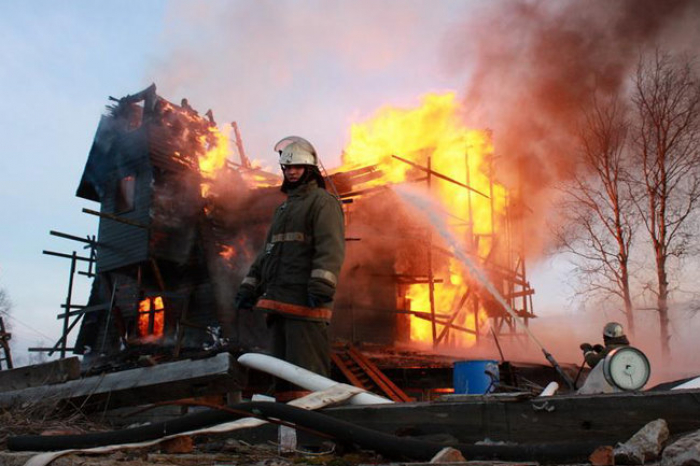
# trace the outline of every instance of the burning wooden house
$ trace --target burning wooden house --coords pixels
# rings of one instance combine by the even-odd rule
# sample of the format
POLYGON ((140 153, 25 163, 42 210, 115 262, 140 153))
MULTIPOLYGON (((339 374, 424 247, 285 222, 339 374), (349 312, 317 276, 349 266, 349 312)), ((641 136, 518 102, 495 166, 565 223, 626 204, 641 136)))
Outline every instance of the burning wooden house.
MULTIPOLYGON (((237 394, 249 388, 231 354, 266 348, 268 337, 260 314, 234 311, 234 292, 261 246, 273 209, 281 200, 278 177, 252 167, 235 132, 240 164, 229 161, 228 139, 217 127, 211 112, 199 116, 184 99, 178 106, 158 96, 154 85, 139 94, 118 99, 101 119, 77 194, 100 205, 99 211, 84 210, 100 218, 98 236, 84 238, 57 232, 51 234, 87 244, 89 255, 44 252, 72 260, 67 299, 63 306, 64 333, 54 347, 37 350, 83 353, 83 367, 106 361, 128 361, 130 354, 156 356, 148 361, 182 359, 193 352, 213 357, 155 365, 79 379, 76 373, 68 382, 0 393, 0 407, 51 396, 68 399, 83 410, 124 406, 209 395, 237 394), (73 279, 80 273, 94 279, 87 304, 73 302, 73 279), (68 335, 80 323, 75 347, 68 348, 68 335), (87 270, 77 270, 80 263, 87 263, 87 270)), ((418 111, 386 112, 367 125, 354 128, 340 168, 330 175, 328 183, 345 206, 347 250, 330 331, 337 346, 332 358, 337 370, 333 376, 397 401, 413 401, 412 395, 453 385, 435 373, 453 365, 440 354, 455 348, 459 359, 469 359, 471 350, 487 345, 495 351, 500 339, 519 337, 514 320, 534 318, 531 289, 526 274, 521 216, 526 210, 495 178, 490 168, 492 149, 488 132, 466 130, 450 119, 451 96, 430 97, 418 111)), ((376 430, 368 433, 370 448, 383 453, 384 433, 406 435, 449 435, 476 458, 532 459, 533 452, 543 461, 587 458, 594 447, 623 441, 648 422, 665 419, 674 434, 698 429, 696 389, 603 395, 530 396, 521 392, 505 397, 449 397, 438 403, 385 403, 324 409, 322 414, 376 430)), ((65 448, 65 438, 33 436, 13 440, 13 449, 65 448)), ((268 357, 247 354, 237 361, 255 369, 249 361, 268 357)), ((358 436, 335 435, 346 443, 358 443, 358 436)), ((308 427, 326 433, 327 420, 308 427)), ((401 445, 391 453, 401 458, 405 451, 401 445)), ((562 370, 545 350, 545 355, 563 376, 562 370)), ((550 369, 544 380, 556 378, 555 368, 550 369)), ((344 423, 336 431, 349 432, 344 423)), ((274 412, 271 417, 290 421, 274 412)))
MULTIPOLYGON (((87 306, 78 311, 84 317, 74 352, 85 354, 110 354, 131 347, 168 347, 177 354, 182 349, 214 344, 219 337, 231 337, 233 323, 231 305, 233 298, 232 284, 239 280, 244 272, 226 266, 234 250, 253 251, 259 244, 258 224, 264 229, 265 216, 246 216, 245 236, 238 226, 221 224, 207 198, 213 171, 223 168, 224 158, 216 152, 224 147, 210 111, 202 117, 184 101, 178 106, 159 97, 152 86, 143 92, 117 100, 100 122, 77 193, 79 197, 100 202, 100 212, 86 211, 100 217, 98 238, 91 243, 95 265, 92 292, 87 306)), ((242 172, 228 168, 219 179, 232 186, 243 186, 242 172)), ((237 189, 238 206, 246 203, 245 190, 237 189)))
MULTIPOLYGON (((49 350, 85 354, 85 361, 134 349, 177 357, 185 351, 199 351, 225 345, 228 350, 265 349, 268 339, 260 316, 235 312, 233 304, 236 289, 261 245, 274 208, 282 200, 277 176, 252 167, 235 132, 240 162, 227 161, 229 140, 217 127, 211 111, 202 117, 185 100, 178 106, 157 95, 154 85, 142 92, 116 100, 100 121, 77 193, 79 197, 100 203, 99 211, 84 210, 100 217, 98 236, 85 239, 61 233, 54 234, 88 243, 90 257, 71 256, 74 274, 77 262, 88 261, 87 274, 94 279, 91 295, 86 305, 73 304, 70 290, 64 307, 64 336, 49 350), (82 320, 74 349, 67 347, 67 335, 82 320)), ((398 143, 381 148, 368 129, 345 150, 343 166, 330 175, 331 185, 345 206, 347 229, 347 251, 330 332, 337 343, 375 345, 388 351, 417 346, 431 351, 442 348, 470 348, 484 342, 493 346, 494 339, 517 335, 512 314, 483 290, 483 284, 469 275, 434 226, 415 217, 391 187, 399 184, 419 187, 438 203, 436 208, 447 221, 446 226, 515 312, 526 321, 534 316, 522 249, 522 235, 511 197, 489 172, 491 151, 488 131, 471 132, 448 125, 439 131, 455 146, 447 149, 434 141, 435 135, 410 134, 411 145, 398 144, 406 135, 384 135, 375 138, 398 143), (424 136, 428 145, 415 144, 424 136)), ((338 366, 344 365, 342 357, 333 359, 338 366)))

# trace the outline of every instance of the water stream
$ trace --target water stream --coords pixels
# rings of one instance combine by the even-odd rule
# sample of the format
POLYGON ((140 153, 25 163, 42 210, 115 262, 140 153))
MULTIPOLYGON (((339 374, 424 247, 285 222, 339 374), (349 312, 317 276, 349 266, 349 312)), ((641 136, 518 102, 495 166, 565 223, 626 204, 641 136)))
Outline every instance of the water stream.
POLYGON ((414 208, 435 230, 449 246, 454 256, 468 271, 470 276, 475 279, 498 301, 517 324, 542 350, 546 355, 548 354, 542 344, 512 308, 502 295, 486 276, 483 271, 469 255, 462 244, 457 240, 448 228, 442 206, 438 205, 423 192, 404 185, 398 185, 393 188, 403 201, 414 208))

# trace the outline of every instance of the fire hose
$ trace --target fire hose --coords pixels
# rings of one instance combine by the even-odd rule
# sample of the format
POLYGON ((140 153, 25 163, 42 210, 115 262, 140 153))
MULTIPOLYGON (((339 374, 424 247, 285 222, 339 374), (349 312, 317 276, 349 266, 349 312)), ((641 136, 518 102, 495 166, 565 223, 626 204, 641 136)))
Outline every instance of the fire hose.
POLYGON ((322 436, 335 438, 338 442, 374 451, 390 459, 427 461, 442 449, 449 446, 458 449, 468 459, 519 461, 525 460, 542 462, 583 461, 599 444, 587 441, 547 444, 518 445, 504 444, 445 444, 405 437, 400 437, 350 423, 319 412, 311 411, 279 403, 263 402, 248 402, 228 406, 221 410, 213 410, 151 425, 117 431, 77 435, 43 436, 39 435, 10 437, 6 440, 8 449, 14 451, 46 451, 91 448, 105 445, 135 443, 193 430, 249 416, 261 418, 273 423, 292 423, 297 427, 316 432, 322 436))

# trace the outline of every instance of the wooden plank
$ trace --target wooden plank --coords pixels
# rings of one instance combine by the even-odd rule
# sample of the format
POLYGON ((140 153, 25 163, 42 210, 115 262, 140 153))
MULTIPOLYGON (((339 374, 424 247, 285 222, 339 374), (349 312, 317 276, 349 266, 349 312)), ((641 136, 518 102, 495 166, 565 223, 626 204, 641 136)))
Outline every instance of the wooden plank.
POLYGON ((392 157, 397 159, 431 175, 452 183, 462 187, 482 196, 488 199, 491 197, 484 193, 470 186, 453 179, 431 169, 429 165, 427 168, 403 158, 392 154, 392 157))
MULTIPOLYGON (((71 308, 78 309, 78 310, 65 313, 57 315, 57 319, 65 318, 67 314, 70 317, 87 313, 105 310, 109 310, 109 303, 100 304, 89 306, 79 306, 71 305, 71 308)), ((65 303, 60 306, 65 309, 65 303)))
POLYGON ((16 390, 22 390, 27 388, 66 382, 72 380, 77 380, 80 376, 80 361, 78 357, 71 357, 46 363, 21 367, 9 370, 0 371, 0 392, 6 392, 16 390))
POLYGON ((245 383, 245 378, 236 361, 229 353, 222 353, 206 359, 181 361, 95 376, 67 382, 62 384, 29 388, 0 393, 0 407, 6 408, 22 402, 36 402, 36 400, 68 401, 86 411, 98 409, 140 405, 147 403, 222 393, 241 388, 245 383))
MULTIPOLYGON (((46 255, 48 255, 65 258, 71 259, 74 257, 70 254, 60 253, 52 251, 47 250, 43 250, 42 253, 46 255)), ((76 256, 77 260, 90 262, 92 258, 80 256, 76 256)))
POLYGON ((347 365, 336 352, 331 352, 331 360, 335 365, 342 373, 346 377, 350 383, 357 387, 362 388, 366 390, 368 389, 365 385, 350 369, 347 365))
POLYGON ((391 399, 398 402, 409 402, 414 400, 409 397, 397 386, 373 363, 365 356, 353 346, 349 347, 348 354, 367 374, 384 393, 391 399))
POLYGON ((527 296, 533 295, 535 294, 535 290, 531 288, 523 290, 519 291, 518 291, 508 294, 504 296, 507 300, 508 299, 527 296))
POLYGON ((575 441, 587 441, 598 442, 602 445, 613 445, 627 440, 647 423, 660 418, 667 420, 670 431, 676 435, 700 429, 700 389, 689 390, 610 394, 604 395, 562 395, 524 400, 500 400, 493 396, 473 396, 471 400, 419 403, 400 403, 389 405, 341 407, 326 409, 325 413, 341 419, 384 432, 395 433, 409 428, 415 429, 417 435, 447 434, 462 442, 471 443, 488 438, 494 441, 514 442, 527 444, 575 441))

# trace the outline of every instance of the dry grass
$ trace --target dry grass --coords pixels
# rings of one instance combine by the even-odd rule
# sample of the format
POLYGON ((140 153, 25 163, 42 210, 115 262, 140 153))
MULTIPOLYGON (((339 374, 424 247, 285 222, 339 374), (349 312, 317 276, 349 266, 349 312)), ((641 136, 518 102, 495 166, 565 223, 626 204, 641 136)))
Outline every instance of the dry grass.
POLYGON ((0 409, 0 450, 6 450, 6 441, 8 437, 23 435, 37 435, 41 434, 52 435, 79 434, 90 432, 109 430, 107 426, 102 425, 88 419, 78 407, 70 408, 60 404, 58 400, 45 399, 40 401, 31 403, 27 402, 21 404, 10 409, 0 409))

